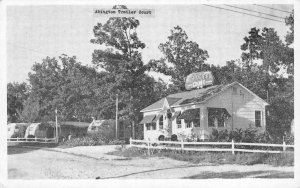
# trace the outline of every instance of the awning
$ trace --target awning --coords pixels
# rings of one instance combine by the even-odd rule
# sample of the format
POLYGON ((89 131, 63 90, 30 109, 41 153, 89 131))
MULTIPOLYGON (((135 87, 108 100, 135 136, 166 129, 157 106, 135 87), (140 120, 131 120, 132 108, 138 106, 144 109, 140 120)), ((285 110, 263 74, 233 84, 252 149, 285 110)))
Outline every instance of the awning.
POLYGON ((163 114, 159 113, 153 121, 154 122, 158 121, 163 114))
POLYGON ((219 116, 217 117, 222 117, 226 118, 231 117, 231 116, 226 109, 227 108, 211 108, 209 107, 207 108, 210 116, 216 117, 219 116))
POLYGON ((173 116, 172 116, 170 120, 172 121, 176 118, 181 114, 181 111, 176 111, 173 116))
POLYGON ((200 119, 200 109, 198 108, 194 109, 185 110, 183 113, 182 111, 182 114, 177 118, 179 119, 183 119, 189 121, 196 119, 200 119))
POLYGON ((139 124, 142 124, 149 123, 153 122, 153 120, 155 117, 155 115, 147 115, 149 116, 144 116, 142 120, 139 124))

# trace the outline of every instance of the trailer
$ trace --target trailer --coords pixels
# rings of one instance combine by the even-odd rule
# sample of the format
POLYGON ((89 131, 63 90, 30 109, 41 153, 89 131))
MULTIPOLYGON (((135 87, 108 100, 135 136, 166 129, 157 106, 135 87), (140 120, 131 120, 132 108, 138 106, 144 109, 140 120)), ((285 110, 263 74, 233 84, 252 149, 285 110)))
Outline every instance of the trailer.
POLYGON ((131 137, 130 121, 128 120, 118 120, 117 135, 116 137, 116 121, 111 119, 107 120, 93 120, 89 126, 87 130, 87 134, 91 135, 92 134, 97 134, 101 133, 104 136, 111 139, 116 138, 122 140, 129 141, 130 135, 131 137))
POLYGON ((25 134, 27 127, 31 124, 27 123, 11 123, 7 125, 8 131, 7 138, 22 138, 26 135, 25 134))

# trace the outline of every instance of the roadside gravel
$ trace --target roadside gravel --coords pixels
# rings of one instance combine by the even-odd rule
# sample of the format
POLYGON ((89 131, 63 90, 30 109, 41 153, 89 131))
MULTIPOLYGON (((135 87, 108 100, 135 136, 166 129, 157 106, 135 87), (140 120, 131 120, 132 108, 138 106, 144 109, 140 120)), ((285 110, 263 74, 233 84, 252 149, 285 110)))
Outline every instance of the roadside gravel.
POLYGON ((253 178, 263 176, 281 176, 278 174, 284 174, 284 177, 293 177, 294 167, 274 167, 267 165, 255 165, 251 166, 235 165, 224 165, 214 166, 206 164, 192 164, 188 162, 175 160, 163 157, 149 157, 141 158, 142 157, 129 158, 110 155, 106 153, 114 151, 116 146, 94 146, 90 147, 79 147, 63 149, 61 148, 42 149, 34 148, 28 148, 8 147, 8 174, 10 179, 43 179, 47 178, 56 179, 93 179, 98 178, 102 179, 111 178, 154 178, 158 179, 175 178, 243 178, 253 178))

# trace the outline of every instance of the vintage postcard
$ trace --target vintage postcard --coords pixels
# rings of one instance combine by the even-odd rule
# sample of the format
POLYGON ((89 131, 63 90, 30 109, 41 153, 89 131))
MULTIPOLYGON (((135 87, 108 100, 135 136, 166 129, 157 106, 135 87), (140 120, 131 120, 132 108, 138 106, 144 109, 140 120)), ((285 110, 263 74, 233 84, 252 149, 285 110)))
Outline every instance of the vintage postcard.
POLYGON ((1 187, 43 186, 70 187, 153 186, 157 187, 206 186, 252 187, 259 185, 274 187, 297 187, 296 152, 297 123, 295 105, 296 68, 294 56, 297 46, 294 34, 294 17, 298 12, 300 1, 269 1, 265 2, 253 1, 240 2, 234 1, 164 1, 90 1, 86 2, 72 1, 1 1, 1 51, 3 72, 1 79, 1 121, 1 158, 1 187))

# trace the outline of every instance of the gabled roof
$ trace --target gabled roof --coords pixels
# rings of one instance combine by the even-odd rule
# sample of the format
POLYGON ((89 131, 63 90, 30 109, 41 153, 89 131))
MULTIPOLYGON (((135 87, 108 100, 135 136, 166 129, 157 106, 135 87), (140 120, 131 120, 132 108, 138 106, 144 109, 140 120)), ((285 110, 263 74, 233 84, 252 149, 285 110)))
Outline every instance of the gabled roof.
POLYGON ((196 90, 186 92, 175 94, 173 95, 180 95, 182 96, 181 100, 178 101, 171 106, 177 106, 192 103, 197 103, 202 102, 208 98, 208 97, 213 95, 219 92, 224 88, 227 86, 225 85, 216 85, 214 86, 213 86, 196 90))
POLYGON ((254 95, 266 105, 269 104, 241 84, 237 82, 233 82, 233 83, 225 85, 215 85, 210 87, 199 89, 183 92, 169 95, 165 98, 164 98, 141 110, 141 112, 157 110, 161 110, 162 109, 164 104, 164 100, 167 99, 168 102, 170 107, 174 107, 184 105, 199 103, 205 102, 216 96, 232 86, 236 84, 237 84, 246 90, 253 95, 254 95))
POLYGON ((164 105, 165 100, 167 100, 167 101, 169 105, 170 106, 177 102, 179 100, 181 100, 181 98, 168 97, 164 97, 166 98, 163 98, 147 107, 141 110, 141 112, 147 111, 158 110, 162 110, 164 105))
POLYGON ((158 110, 162 109, 162 108, 164 104, 165 98, 164 98, 160 99, 160 100, 156 102, 141 110, 141 112, 147 111, 158 110))
POLYGON ((182 98, 180 98, 166 97, 167 103, 168 101, 169 106, 171 106, 175 103, 181 99, 182 98))

